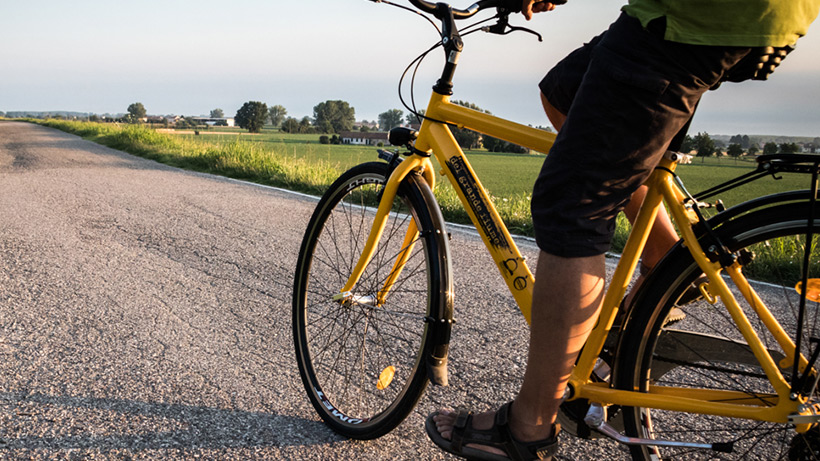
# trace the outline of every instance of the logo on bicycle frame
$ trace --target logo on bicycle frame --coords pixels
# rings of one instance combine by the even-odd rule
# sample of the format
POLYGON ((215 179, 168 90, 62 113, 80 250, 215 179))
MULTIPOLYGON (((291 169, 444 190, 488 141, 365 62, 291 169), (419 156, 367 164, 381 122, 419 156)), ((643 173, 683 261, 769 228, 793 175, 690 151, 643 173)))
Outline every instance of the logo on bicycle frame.
POLYGON ((493 219, 488 206, 480 194, 480 188, 476 179, 467 168, 462 158, 458 157, 453 157, 447 161, 447 164, 465 196, 468 200, 470 206, 478 220, 480 226, 492 245, 499 248, 509 249, 510 245, 501 230, 493 219))

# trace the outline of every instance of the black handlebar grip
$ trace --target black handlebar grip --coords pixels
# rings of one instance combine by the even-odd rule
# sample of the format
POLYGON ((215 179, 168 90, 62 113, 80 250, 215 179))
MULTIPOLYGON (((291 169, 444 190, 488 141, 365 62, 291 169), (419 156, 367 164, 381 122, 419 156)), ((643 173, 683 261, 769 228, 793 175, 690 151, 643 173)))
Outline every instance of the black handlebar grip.
POLYGON ((503 9, 511 13, 517 13, 522 11, 522 4, 523 4, 522 0, 504 0, 502 4, 503 5, 503 9))

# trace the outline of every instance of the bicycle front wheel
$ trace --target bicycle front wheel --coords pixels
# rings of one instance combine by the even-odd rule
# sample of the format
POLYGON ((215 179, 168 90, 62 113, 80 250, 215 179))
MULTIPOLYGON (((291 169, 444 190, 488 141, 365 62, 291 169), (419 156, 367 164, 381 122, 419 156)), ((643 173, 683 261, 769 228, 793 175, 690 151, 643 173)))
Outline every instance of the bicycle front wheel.
MULTIPOLYGON (((768 405, 772 404, 773 388, 721 300, 712 305, 702 298, 691 301, 692 286, 703 274, 686 249, 679 247, 656 270, 644 293, 639 293, 619 349, 615 381, 620 389, 647 391, 651 385, 685 388, 727 390, 743 393, 745 399, 768 405)), ((626 434, 633 437, 703 443, 734 442, 734 451, 729 454, 701 450, 662 448, 656 446, 631 447, 633 458, 650 460, 669 459, 813 459, 820 458, 820 434, 816 428, 799 434, 792 425, 643 408, 623 408, 626 434)), ((792 340, 796 342, 799 299, 795 286, 801 279, 804 253, 810 251, 809 277, 817 277, 820 272, 820 253, 814 244, 806 243, 808 207, 804 204, 790 204, 764 209, 727 222, 716 229, 722 242, 736 254, 746 249, 743 271, 747 278, 767 281, 752 285, 792 340)), ((763 344, 770 352, 787 381, 791 382, 792 370, 785 352, 728 277, 724 277, 763 344)), ((817 337, 820 318, 816 303, 810 302, 803 323, 801 350, 805 357, 810 356, 810 338, 817 337)), ((811 402, 820 401, 816 391, 811 402)))
POLYGON ((318 204, 303 240, 294 285, 293 325, 295 346, 301 377, 313 405, 323 420, 337 432, 347 437, 362 439, 376 438, 392 430, 413 410, 428 382, 424 360, 431 347, 429 318, 439 318, 452 290, 441 214, 427 185, 420 177, 410 176, 401 185, 376 253, 356 286, 344 300, 339 295, 359 259, 370 232, 381 191, 388 175, 388 165, 374 161, 357 166, 343 174, 330 188, 318 204))

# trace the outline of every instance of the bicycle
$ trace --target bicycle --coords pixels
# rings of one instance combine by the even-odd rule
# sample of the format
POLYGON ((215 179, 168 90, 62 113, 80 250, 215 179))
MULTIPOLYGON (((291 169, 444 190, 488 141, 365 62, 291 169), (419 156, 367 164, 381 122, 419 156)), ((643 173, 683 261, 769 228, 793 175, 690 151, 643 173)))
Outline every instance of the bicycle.
MULTIPOLYGON (((656 459, 685 456, 731 456, 745 459, 763 452, 763 458, 813 459, 820 450, 819 340, 817 332, 820 279, 811 277, 820 270, 814 232, 820 221, 815 212, 820 156, 804 154, 760 156, 756 170, 694 196, 688 193, 675 171, 679 154, 668 151, 647 182, 650 188, 605 295, 600 319, 583 349, 571 377, 561 417, 581 437, 607 436, 628 445, 634 459, 656 459), (621 304, 658 211, 665 202, 682 238, 641 284, 628 307, 621 304), (778 177, 784 172, 811 176, 811 189, 766 195, 729 208, 703 203, 715 195, 766 176, 778 177), (774 296, 755 288, 746 276, 778 279, 774 296), (701 297, 683 302, 682 296, 693 286, 701 297), (705 274, 708 281, 692 285, 705 274)), ((364 163, 347 171, 333 183, 317 205, 302 242, 294 281, 293 332, 299 369, 307 393, 318 414, 335 431, 349 438, 374 439, 391 431, 412 411, 428 383, 447 385, 447 355, 455 315, 447 227, 432 191, 435 186, 432 155, 455 189, 523 315, 529 320, 533 276, 448 126, 464 127, 541 152, 548 152, 555 135, 450 103, 452 82, 463 43, 455 22, 494 7, 498 23, 484 30, 502 34, 511 32, 507 17, 514 11, 504 0, 482 0, 465 10, 421 0, 410 0, 417 9, 439 18, 446 63, 431 96, 418 133, 404 127, 390 131, 390 143, 408 148, 403 159, 398 152, 379 151, 383 162, 364 163)))

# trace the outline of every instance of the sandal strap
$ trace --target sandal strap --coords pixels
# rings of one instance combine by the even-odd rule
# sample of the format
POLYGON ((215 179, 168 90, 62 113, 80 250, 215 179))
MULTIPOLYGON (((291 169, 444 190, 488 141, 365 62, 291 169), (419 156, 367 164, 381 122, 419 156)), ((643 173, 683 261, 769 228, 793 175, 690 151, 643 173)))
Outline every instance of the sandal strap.
POLYGON ((495 427, 485 430, 476 429, 472 426, 473 412, 464 410, 460 410, 457 415, 451 438, 451 446, 460 453, 464 445, 472 443, 500 448, 503 448, 504 438, 495 427))
POLYGON ((472 427, 473 412, 462 410, 458 412, 451 437, 451 446, 456 453, 460 453, 465 445, 473 443, 496 448, 504 450, 512 461, 524 461, 544 459, 550 459, 557 451, 557 437, 560 430, 560 425, 553 425, 553 431, 552 436, 542 440, 531 442, 520 442, 513 435, 509 426, 509 412, 513 402, 510 402, 501 406, 496 413, 493 427, 486 430, 479 430, 472 427))
POLYGON ((513 435, 509 427, 509 412, 513 403, 512 401, 499 408, 495 417, 495 424, 503 439, 503 448, 512 461, 519 461, 551 459, 556 454, 558 446, 557 437, 560 430, 560 425, 554 424, 552 430, 552 435, 546 439, 530 442, 522 442, 517 440, 513 435))

